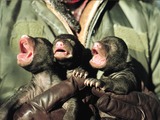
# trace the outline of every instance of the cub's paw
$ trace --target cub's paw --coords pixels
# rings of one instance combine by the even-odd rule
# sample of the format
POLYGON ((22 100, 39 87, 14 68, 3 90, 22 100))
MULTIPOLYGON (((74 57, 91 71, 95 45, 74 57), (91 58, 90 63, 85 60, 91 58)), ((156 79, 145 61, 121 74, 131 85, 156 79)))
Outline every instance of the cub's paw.
POLYGON ((78 77, 86 79, 87 75, 88 77, 88 72, 83 69, 79 67, 79 68, 74 69, 72 74, 74 77, 78 77))
POLYGON ((87 78, 84 82, 85 85, 87 86, 94 87, 102 89, 105 84, 103 81, 93 78, 87 78))

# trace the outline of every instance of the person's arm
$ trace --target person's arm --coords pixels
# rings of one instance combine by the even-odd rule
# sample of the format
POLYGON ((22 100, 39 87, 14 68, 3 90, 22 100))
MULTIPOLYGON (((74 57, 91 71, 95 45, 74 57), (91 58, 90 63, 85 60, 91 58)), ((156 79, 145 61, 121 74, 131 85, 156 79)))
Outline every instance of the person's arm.
MULTIPOLYGON (((141 119, 150 120, 159 120, 160 118, 160 114, 159 116, 160 110, 160 101, 155 97, 154 96, 152 92, 143 93, 139 92, 132 92, 127 95, 117 95, 112 93, 106 92, 108 93, 101 92, 93 88, 92 93, 98 97, 99 97, 97 104, 98 109, 109 114, 120 118, 132 120, 143 120, 141 119)), ((71 77, 70 79, 62 82, 56 85, 42 94, 38 96, 33 100, 29 102, 24 104, 15 112, 14 117, 15 120, 23 119, 27 119, 28 120, 33 119, 38 120, 43 118, 47 120, 49 116, 48 114, 53 107, 58 104, 62 102, 64 102, 74 95, 80 90, 84 88, 84 80, 86 79, 80 78, 71 77)))
POLYGON ((160 76, 159 71, 160 65, 160 61, 158 55, 160 55, 160 41, 159 43, 160 37, 160 26, 156 24, 160 23, 159 22, 160 16, 160 9, 158 9, 154 7, 148 10, 152 10, 148 12, 144 11, 144 13, 149 13, 147 14, 148 16, 148 20, 147 18, 148 22, 147 24, 148 26, 148 35, 149 41, 148 39, 149 43, 148 42, 149 46, 149 49, 150 59, 151 57, 150 62, 151 63, 150 66, 151 70, 149 70, 153 73, 150 73, 152 76, 151 80, 152 78, 152 83, 151 83, 149 79, 148 86, 149 86, 153 85, 151 84, 153 83, 155 87, 154 91, 159 98, 160 100, 160 79, 159 81, 160 76))
POLYGON ((32 119, 38 120, 43 118, 46 119, 48 118, 48 112, 56 105, 62 102, 64 102, 68 100, 71 97, 77 93, 77 92, 85 87, 84 84, 83 85, 85 79, 83 78, 78 78, 72 77, 68 80, 66 80, 56 85, 50 89, 46 91, 29 102, 26 103, 21 106, 15 113, 13 117, 14 120, 25 119, 29 120, 32 119))
POLYGON ((160 120, 160 101, 155 97, 153 97, 153 93, 152 92, 145 94, 147 93, 137 92, 132 92, 127 95, 117 95, 113 93, 103 93, 98 91, 94 89, 92 89, 93 94, 99 97, 100 97, 97 102, 97 105, 98 109, 104 112, 117 117, 120 118, 130 120, 160 120))

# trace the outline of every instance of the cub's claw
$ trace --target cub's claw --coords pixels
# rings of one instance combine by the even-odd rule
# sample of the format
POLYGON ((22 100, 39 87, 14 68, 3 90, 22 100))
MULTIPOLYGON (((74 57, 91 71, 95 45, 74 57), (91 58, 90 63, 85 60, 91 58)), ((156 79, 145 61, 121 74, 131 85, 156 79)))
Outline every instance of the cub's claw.
MULTIPOLYGON (((89 78, 84 81, 84 85, 92 87, 94 87, 102 89, 104 85, 105 84, 101 81, 97 79, 93 78, 89 78)), ((104 87, 104 89, 105 89, 105 88, 104 87)))
POLYGON ((88 75, 88 72, 81 68, 76 68, 73 72, 73 76, 83 78, 85 79, 88 75))
POLYGON ((101 87, 101 82, 99 81, 98 80, 95 84, 96 89, 97 88, 101 87))

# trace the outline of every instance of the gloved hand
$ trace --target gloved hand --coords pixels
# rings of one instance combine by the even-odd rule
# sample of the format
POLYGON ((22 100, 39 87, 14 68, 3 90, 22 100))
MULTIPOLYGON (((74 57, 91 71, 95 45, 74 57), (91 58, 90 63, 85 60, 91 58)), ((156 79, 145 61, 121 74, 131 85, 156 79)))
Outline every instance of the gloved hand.
POLYGON ((42 119, 44 116, 45 120, 49 119, 47 118, 48 114, 52 108, 53 108, 58 104, 62 102, 62 103, 66 101, 71 97, 77 93, 77 92, 85 87, 84 84, 83 85, 85 79, 83 78, 73 76, 68 79, 70 80, 66 80, 58 84, 46 91, 40 95, 36 97, 31 101, 22 105, 15 113, 13 117, 14 120, 32 120, 30 119, 38 120, 42 119))
POLYGON ((160 120, 160 101, 155 97, 154 97, 152 92, 145 93, 137 92, 132 92, 127 95, 117 95, 113 93, 104 93, 100 92, 95 89, 92 89, 93 94, 100 97, 97 102, 97 106, 101 111, 117 117, 120 118, 130 120, 160 120))

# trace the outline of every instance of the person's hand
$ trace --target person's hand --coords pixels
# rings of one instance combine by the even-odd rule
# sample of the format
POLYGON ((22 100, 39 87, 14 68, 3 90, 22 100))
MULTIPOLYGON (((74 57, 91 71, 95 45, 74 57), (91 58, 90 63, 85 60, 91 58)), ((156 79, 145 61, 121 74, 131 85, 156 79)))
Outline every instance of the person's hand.
POLYGON ((113 93, 104 93, 100 92, 95 89, 92 89, 93 94, 100 97, 97 102, 97 106, 101 111, 117 117, 122 119, 133 120, 160 120, 160 102, 155 96, 154 98, 152 93, 147 93, 147 94, 139 92, 132 92, 127 95, 117 95, 113 93))
POLYGON ((21 108, 16 111, 14 115, 13 120, 34 120, 32 119, 37 120, 49 120, 49 117, 46 111, 40 108, 36 107, 33 106, 35 105, 24 103, 21 108), (35 111, 36 113, 37 114, 34 113, 35 111))
POLYGON ((39 120, 39 118, 43 118, 47 119, 48 115, 50 110, 56 106, 57 104, 62 103, 63 103, 76 94, 77 92, 85 87, 84 82, 85 78, 76 76, 72 76, 67 80, 63 81, 60 83, 54 86, 40 95, 39 95, 32 100, 27 103, 23 104, 15 113, 13 117, 16 120, 26 119, 29 120, 33 119, 35 120, 39 120), (37 117, 40 116, 42 117, 37 117))

